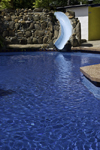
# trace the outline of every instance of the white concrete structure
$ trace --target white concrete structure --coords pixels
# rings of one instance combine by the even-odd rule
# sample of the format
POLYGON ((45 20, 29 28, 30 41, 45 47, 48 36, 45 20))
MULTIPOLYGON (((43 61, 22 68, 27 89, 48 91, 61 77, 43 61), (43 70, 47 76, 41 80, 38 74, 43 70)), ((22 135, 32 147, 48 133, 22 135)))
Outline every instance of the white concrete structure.
POLYGON ((66 7, 66 12, 69 10, 73 11, 74 13, 75 11, 75 17, 78 18, 81 24, 81 39, 85 39, 88 40, 88 6, 80 5, 80 6, 79 8, 79 4, 78 6, 68 7, 66 7))

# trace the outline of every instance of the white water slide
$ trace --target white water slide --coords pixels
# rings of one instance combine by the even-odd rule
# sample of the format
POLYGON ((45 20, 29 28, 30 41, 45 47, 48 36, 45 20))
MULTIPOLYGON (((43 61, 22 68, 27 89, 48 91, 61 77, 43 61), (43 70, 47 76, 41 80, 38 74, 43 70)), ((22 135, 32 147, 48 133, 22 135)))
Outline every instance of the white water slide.
POLYGON ((63 50, 64 47, 67 42, 71 36, 72 34, 72 26, 68 17, 62 12, 55 12, 54 14, 60 23, 60 36, 56 41, 54 44, 55 45, 57 49, 62 50, 63 50))

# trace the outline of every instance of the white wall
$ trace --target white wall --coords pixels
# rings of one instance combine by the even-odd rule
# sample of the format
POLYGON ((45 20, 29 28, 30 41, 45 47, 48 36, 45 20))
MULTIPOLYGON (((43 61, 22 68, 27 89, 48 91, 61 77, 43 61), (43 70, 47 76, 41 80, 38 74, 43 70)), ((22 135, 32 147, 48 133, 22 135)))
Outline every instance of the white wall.
POLYGON ((75 17, 78 18, 81 24, 81 39, 85 39, 88 40, 88 6, 83 6, 85 7, 77 7, 66 9, 67 10, 65 11, 70 10, 75 12, 75 17))

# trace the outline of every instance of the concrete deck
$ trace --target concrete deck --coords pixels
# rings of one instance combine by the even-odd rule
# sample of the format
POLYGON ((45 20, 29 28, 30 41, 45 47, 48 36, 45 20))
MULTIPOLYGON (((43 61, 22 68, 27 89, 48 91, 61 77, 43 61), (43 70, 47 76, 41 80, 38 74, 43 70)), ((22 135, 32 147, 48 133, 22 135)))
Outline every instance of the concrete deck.
MULTIPOLYGON (((80 67, 80 71, 88 78, 92 81, 96 82, 100 82, 100 64, 96 64, 98 65, 92 65, 88 66, 80 67)), ((86 51, 93 52, 100 52, 100 40, 96 40, 98 41, 89 41, 85 43, 83 43, 80 47, 76 47, 76 50, 86 51)), ((75 46, 74 48, 71 49, 75 50, 75 46)))
POLYGON ((96 64, 98 65, 92 65, 88 66, 80 67, 80 71, 88 78, 92 81, 96 82, 100 82, 100 64, 96 64))
POLYGON ((76 51, 81 51, 86 52, 84 51, 93 52, 98 52, 99 54, 100 50, 100 40, 95 40, 97 41, 88 41, 82 44, 80 45, 82 46, 76 47, 72 47, 71 50, 75 51, 78 50, 76 51))

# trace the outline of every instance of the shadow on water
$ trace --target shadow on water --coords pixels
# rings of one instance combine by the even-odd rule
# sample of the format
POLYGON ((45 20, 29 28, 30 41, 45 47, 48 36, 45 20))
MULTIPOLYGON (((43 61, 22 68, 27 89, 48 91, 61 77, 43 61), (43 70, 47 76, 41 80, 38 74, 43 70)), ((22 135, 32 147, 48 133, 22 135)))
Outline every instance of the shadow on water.
POLYGON ((16 92, 14 91, 9 89, 9 90, 0 89, 0 97, 3 96, 11 95, 12 94, 16 92))

